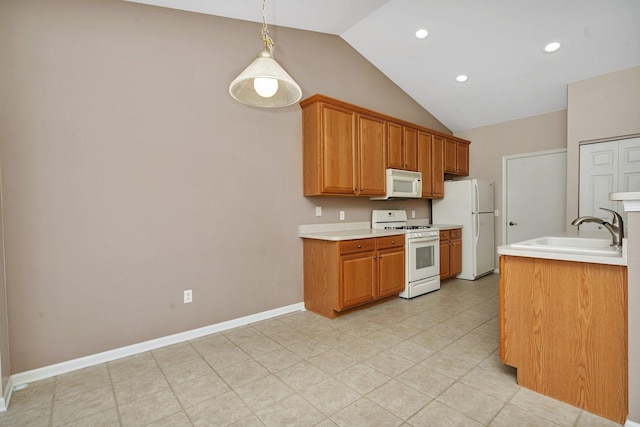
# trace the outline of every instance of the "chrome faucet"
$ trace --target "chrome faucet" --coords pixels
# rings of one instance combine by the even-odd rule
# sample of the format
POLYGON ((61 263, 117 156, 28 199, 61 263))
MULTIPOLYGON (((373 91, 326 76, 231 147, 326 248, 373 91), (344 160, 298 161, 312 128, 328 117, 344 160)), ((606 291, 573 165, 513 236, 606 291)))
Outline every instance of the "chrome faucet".
POLYGON ((576 219, 572 222, 572 225, 577 226, 581 224, 586 222, 590 222, 597 223, 602 225, 611 233, 612 237, 612 246, 621 246, 624 235, 623 220, 620 214, 612 210, 605 208, 599 208, 612 213, 613 215, 613 219, 611 223, 609 223, 600 218, 589 216, 580 217, 576 219))

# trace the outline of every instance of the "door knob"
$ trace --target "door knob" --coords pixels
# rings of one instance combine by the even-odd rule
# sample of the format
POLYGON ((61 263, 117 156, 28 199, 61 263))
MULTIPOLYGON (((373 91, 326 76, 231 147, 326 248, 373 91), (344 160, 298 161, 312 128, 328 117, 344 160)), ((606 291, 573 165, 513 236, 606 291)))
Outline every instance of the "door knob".
POLYGON ((518 224, 512 221, 510 223, 509 221, 509 226, 517 226, 518 224))

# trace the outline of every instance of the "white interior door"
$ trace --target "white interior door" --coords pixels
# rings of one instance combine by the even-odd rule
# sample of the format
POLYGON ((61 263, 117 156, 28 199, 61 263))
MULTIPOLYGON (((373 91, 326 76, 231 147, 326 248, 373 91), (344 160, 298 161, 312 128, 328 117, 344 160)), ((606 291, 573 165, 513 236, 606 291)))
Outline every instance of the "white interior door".
MULTIPOLYGON (((618 211, 626 221, 626 214, 620 202, 609 201, 609 192, 629 192, 640 191, 640 138, 630 138, 628 139, 580 145, 579 216, 594 216, 611 222, 611 214, 598 208, 602 207, 618 211)), ((601 225, 590 223, 584 223, 579 228, 590 230, 603 229, 601 225)))
MULTIPOLYGON (((610 141, 601 143, 585 144, 580 146, 580 167, 579 190, 579 216, 592 216, 607 220, 611 214, 599 208, 605 208, 617 210, 616 202, 609 201, 609 193, 617 191, 618 185, 618 166, 619 162, 618 141, 610 141)), ((602 229, 602 226, 594 223, 585 223, 580 226, 582 230, 593 230, 602 229)))
POLYGON ((565 231, 566 205, 566 149, 561 149, 503 157, 503 243, 508 244, 565 231))

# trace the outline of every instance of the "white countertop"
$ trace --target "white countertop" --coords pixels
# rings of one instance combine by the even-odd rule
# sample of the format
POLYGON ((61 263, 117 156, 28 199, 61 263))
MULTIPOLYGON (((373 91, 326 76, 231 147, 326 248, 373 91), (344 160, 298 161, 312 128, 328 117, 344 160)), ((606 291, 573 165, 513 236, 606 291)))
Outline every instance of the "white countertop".
MULTIPOLYGON (((626 246, 627 242, 624 238, 621 252, 617 255, 595 255, 553 251, 536 248, 527 249, 521 248, 515 248, 511 245, 504 245, 497 248, 498 255, 504 255, 548 259, 567 261, 592 263, 627 266, 626 246)), ((598 232, 581 232, 577 233, 574 231, 570 232, 554 234, 553 236, 564 237, 603 238, 610 238, 609 232, 606 234, 598 232)))
MULTIPOLYGON (((342 223, 320 224, 300 225, 299 228, 298 236, 302 238, 336 241, 381 237, 406 234, 405 231, 397 230, 371 229, 370 222, 355 222, 351 223, 342 223)), ((443 225, 435 224, 433 226, 443 230, 458 228, 462 228, 462 225, 453 225, 447 224, 443 225)), ((424 225, 428 223, 427 220, 408 220, 409 225, 424 225)))

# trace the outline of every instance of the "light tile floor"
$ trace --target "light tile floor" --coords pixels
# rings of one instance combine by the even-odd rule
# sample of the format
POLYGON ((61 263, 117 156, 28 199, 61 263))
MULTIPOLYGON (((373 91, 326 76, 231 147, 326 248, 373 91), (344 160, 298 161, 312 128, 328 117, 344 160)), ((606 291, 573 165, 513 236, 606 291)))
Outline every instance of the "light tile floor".
POLYGON ((0 415, 0 426, 217 426, 224 425, 247 426, 399 426, 613 426, 617 424, 520 387, 516 383, 514 369, 501 365, 498 354, 498 275, 491 275, 474 282, 455 280, 444 282, 440 291, 410 300, 397 299, 332 320, 307 312, 298 312, 37 382, 14 393, 7 413, 0 415))

